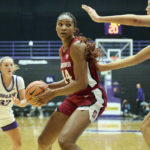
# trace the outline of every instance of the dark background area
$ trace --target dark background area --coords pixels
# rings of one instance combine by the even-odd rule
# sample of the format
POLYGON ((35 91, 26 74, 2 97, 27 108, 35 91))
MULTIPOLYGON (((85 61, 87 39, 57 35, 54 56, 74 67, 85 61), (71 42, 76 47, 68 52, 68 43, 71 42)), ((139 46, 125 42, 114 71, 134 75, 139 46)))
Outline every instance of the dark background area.
MULTIPOLYGON (((92 21, 84 10, 81 9, 81 4, 85 4, 95 8, 98 14, 103 16, 110 15, 133 14, 145 15, 146 13, 145 9, 147 5, 147 0, 0 0, 0 41, 7 41, 38 40, 59 40, 56 33, 55 29, 56 23, 57 18, 60 13, 69 11, 75 15, 77 19, 79 29, 84 35, 93 39, 98 38, 104 38, 104 30, 104 23, 99 24, 92 21)), ((150 61, 147 61, 142 64, 124 69, 113 71, 113 81, 119 81, 121 85, 121 90, 122 98, 126 98, 130 101, 132 108, 133 113, 135 109, 136 91, 136 83, 140 82, 143 88, 145 95, 146 100, 150 101, 150 65, 150 61)), ((61 75, 59 71, 59 60, 48 60, 48 65, 34 65, 20 66, 21 68, 16 74, 23 76, 25 80, 26 85, 31 82, 37 80, 44 80, 45 75, 54 75, 56 80, 57 81, 61 79, 61 75)), ((150 34, 150 28, 138 27, 134 27, 122 26, 122 38, 131 38, 134 40, 150 40, 149 36, 150 34)))
POLYGON ((150 102, 150 60, 148 60, 138 65, 122 69, 118 70, 116 70, 112 71, 112 77, 113 81, 119 81, 121 85, 121 98, 123 99, 127 99, 131 105, 131 108, 132 112, 135 112, 136 106, 136 102, 137 92, 136 85, 137 83, 141 83, 141 86, 143 90, 145 97, 145 101, 150 102))
MULTIPOLYGON (((110 0, 75 0, 77 1, 69 0, 21 0, 23 1, 17 0, 0 0, 0 40, 58 40, 56 33, 55 28, 57 17, 60 13, 68 11, 72 13, 76 16, 78 22, 78 26, 80 30, 84 35, 93 39, 98 38, 104 38, 104 24, 94 23, 89 17, 85 11, 81 9, 81 4, 86 4, 94 8, 99 14, 103 16, 108 15, 131 14, 142 14, 140 15, 146 14, 145 8, 147 4, 147 0, 110 0)), ((149 40, 148 34, 150 36, 150 29, 141 27, 131 27, 123 26, 123 38, 132 38, 135 40, 149 40)))

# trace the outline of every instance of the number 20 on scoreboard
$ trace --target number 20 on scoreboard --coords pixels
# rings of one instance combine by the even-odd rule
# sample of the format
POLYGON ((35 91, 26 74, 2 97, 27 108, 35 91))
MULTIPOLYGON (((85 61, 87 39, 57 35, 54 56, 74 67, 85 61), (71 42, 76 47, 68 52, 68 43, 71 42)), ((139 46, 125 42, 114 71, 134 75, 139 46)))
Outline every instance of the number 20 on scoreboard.
POLYGON ((105 35, 121 35, 122 33, 122 29, 120 24, 110 23, 105 23, 105 35))

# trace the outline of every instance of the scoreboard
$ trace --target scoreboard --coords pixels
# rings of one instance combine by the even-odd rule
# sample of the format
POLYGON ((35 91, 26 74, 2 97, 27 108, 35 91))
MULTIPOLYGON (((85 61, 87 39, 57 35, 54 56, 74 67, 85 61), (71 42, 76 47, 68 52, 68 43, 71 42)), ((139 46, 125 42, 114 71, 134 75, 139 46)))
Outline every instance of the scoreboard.
POLYGON ((112 23, 106 23, 104 24, 105 28, 105 35, 122 35, 122 26, 120 24, 112 23))

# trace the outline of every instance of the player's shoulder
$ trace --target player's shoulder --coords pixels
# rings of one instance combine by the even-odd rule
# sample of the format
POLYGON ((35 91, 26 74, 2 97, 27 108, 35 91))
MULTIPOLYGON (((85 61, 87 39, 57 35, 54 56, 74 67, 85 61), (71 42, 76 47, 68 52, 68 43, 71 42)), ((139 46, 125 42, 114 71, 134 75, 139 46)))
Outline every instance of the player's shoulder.
POLYGON ((22 76, 14 75, 13 75, 18 82, 24 82, 24 80, 22 76))
POLYGON ((72 47, 84 47, 85 49, 86 45, 85 43, 80 41, 81 40, 75 40, 77 41, 73 42, 72 47))
POLYGON ((76 41, 71 45, 71 49, 75 50, 76 51, 84 51, 86 46, 87 45, 79 40, 78 40, 76 41))
POLYGON ((21 76, 13 74, 13 77, 18 78, 24 78, 21 76))

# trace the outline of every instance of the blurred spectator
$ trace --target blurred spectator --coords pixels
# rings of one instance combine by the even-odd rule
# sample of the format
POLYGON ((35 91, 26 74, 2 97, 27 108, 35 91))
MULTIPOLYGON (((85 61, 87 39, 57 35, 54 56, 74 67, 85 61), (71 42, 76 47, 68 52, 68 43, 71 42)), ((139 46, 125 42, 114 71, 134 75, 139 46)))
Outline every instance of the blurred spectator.
POLYGON ((129 104, 127 99, 124 99, 122 102, 121 107, 122 113, 123 111, 123 116, 128 116, 130 112, 131 108, 130 104, 129 104))
POLYGON ((141 85, 140 83, 139 83, 136 84, 137 92, 137 96, 136 100, 137 104, 136 109, 136 115, 139 115, 140 110, 140 106, 141 102, 145 101, 144 100, 143 88, 142 90, 141 85))
POLYGON ((118 87, 114 87, 113 89, 114 97, 120 98, 120 89, 119 91, 118 87))
POLYGON ((142 101, 140 105, 141 107, 141 116, 144 117, 150 112, 150 108, 148 102, 144 101, 143 102, 142 101))

